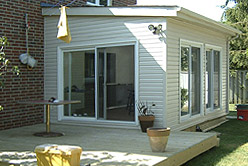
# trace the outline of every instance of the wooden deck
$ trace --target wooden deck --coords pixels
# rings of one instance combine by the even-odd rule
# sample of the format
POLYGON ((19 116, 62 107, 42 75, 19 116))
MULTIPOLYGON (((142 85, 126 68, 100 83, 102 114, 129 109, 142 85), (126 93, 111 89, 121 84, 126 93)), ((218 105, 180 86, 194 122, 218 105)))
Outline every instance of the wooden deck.
POLYGON ((127 166, 125 165, 134 166, 149 166, 154 165, 161 166, 165 165, 168 166, 172 165, 174 166, 183 164, 194 157, 218 145, 219 141, 215 133, 186 132, 182 131, 176 132, 171 132, 166 150, 164 153, 155 153, 150 150, 149 141, 147 135, 139 130, 105 128, 87 127, 72 125, 68 125, 52 124, 51 131, 64 132, 66 136, 49 138, 36 137, 32 135, 35 132, 40 132, 45 130, 45 124, 40 124, 38 125, 30 126, 0 131, 0 165, 5 165, 2 163, 11 163, 16 165, 29 166, 36 166, 36 158, 33 152, 36 146, 49 143, 56 144, 76 145, 83 148, 83 152, 81 156, 81 166, 88 164, 92 166, 98 165, 119 166, 127 166))

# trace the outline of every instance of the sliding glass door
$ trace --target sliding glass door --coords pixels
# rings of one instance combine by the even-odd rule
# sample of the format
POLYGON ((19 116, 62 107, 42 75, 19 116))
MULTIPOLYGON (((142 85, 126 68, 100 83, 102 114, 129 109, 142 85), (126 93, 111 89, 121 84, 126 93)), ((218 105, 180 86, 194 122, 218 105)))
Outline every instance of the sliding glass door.
POLYGON ((122 46, 120 47, 114 47, 102 48, 97 50, 98 56, 98 97, 99 95, 98 102, 98 111, 99 119, 109 120, 126 121, 134 121, 134 50, 134 46, 122 46))
POLYGON ((201 90, 201 83, 202 85, 201 78, 201 71, 200 48, 196 47, 192 47, 191 50, 191 78, 192 76, 191 85, 191 107, 192 115, 195 115, 200 114, 201 94, 200 96, 201 90))
POLYGON ((181 46, 181 64, 180 79, 180 83, 181 105, 181 116, 184 117, 190 117, 195 115, 199 115, 201 113, 202 97, 202 90, 201 59, 201 45, 197 46, 198 45, 192 45, 187 43, 181 46))
POLYGON ((80 104, 76 104, 66 105, 64 108, 64 116, 83 117, 95 117, 95 61, 94 50, 90 51, 82 51, 65 53, 64 56, 64 100, 80 100, 81 102, 80 104))
POLYGON ((96 48, 95 50, 85 51, 79 51, 64 53, 64 78, 64 99, 69 100, 81 100, 81 104, 75 104, 64 106, 64 116, 75 117, 94 118, 98 120, 133 121, 135 116, 134 105, 135 101, 134 92, 134 45, 128 46, 109 47, 101 48, 96 48))
POLYGON ((206 96, 206 100, 205 101, 206 105, 206 109, 209 111, 213 111, 217 109, 220 109, 221 105, 221 52, 220 50, 208 49, 206 51, 206 67, 205 78, 206 82, 205 86, 206 92, 205 91, 206 96))

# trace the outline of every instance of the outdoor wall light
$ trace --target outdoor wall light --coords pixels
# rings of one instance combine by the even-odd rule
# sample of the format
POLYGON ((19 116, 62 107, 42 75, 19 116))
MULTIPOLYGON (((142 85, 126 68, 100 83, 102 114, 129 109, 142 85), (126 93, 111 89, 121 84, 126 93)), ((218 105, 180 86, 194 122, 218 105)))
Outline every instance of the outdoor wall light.
POLYGON ((157 35, 161 33, 162 31, 162 25, 160 24, 157 26, 153 26, 155 25, 150 24, 148 27, 149 30, 154 32, 153 33, 153 34, 157 35))

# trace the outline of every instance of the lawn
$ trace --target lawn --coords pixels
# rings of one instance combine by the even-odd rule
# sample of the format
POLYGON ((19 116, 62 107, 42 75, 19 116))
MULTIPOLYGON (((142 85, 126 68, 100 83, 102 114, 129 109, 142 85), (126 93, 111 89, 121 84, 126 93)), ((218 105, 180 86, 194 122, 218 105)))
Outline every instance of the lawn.
POLYGON ((236 116, 237 118, 237 113, 235 104, 229 104, 229 116, 236 116))
POLYGON ((212 149, 193 159, 185 164, 183 165, 186 166, 247 166, 248 164, 248 130, 248 122, 246 121, 241 121, 234 119, 232 119, 227 122, 216 128, 213 131, 221 133, 220 138, 220 146, 212 149))

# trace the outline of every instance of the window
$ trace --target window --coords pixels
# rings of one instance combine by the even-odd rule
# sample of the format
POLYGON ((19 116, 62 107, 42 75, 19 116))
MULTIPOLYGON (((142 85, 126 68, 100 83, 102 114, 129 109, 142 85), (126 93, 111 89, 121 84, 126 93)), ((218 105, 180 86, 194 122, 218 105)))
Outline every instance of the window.
POLYGON ((201 67, 202 69, 201 60, 201 55, 202 45, 197 43, 196 44, 192 43, 193 44, 186 42, 185 43, 181 41, 181 64, 180 79, 180 83, 181 105, 181 116, 184 117, 189 117, 200 114, 201 113, 202 93, 202 84, 201 67))
POLYGON ((92 5, 98 5, 101 6, 99 5, 104 6, 110 6, 110 0, 87 0, 87 4, 92 5))
POLYGON ((206 53, 206 61, 205 80, 205 92, 206 96, 205 101, 206 107, 208 111, 212 111, 221 107, 221 53, 220 49, 212 48, 207 48, 206 53))
POLYGON ((189 78, 189 48, 187 47, 182 47, 181 50, 181 71, 180 75, 181 85, 181 114, 182 116, 185 115, 189 114, 189 105, 188 101, 189 93, 189 84, 188 86, 189 78))

